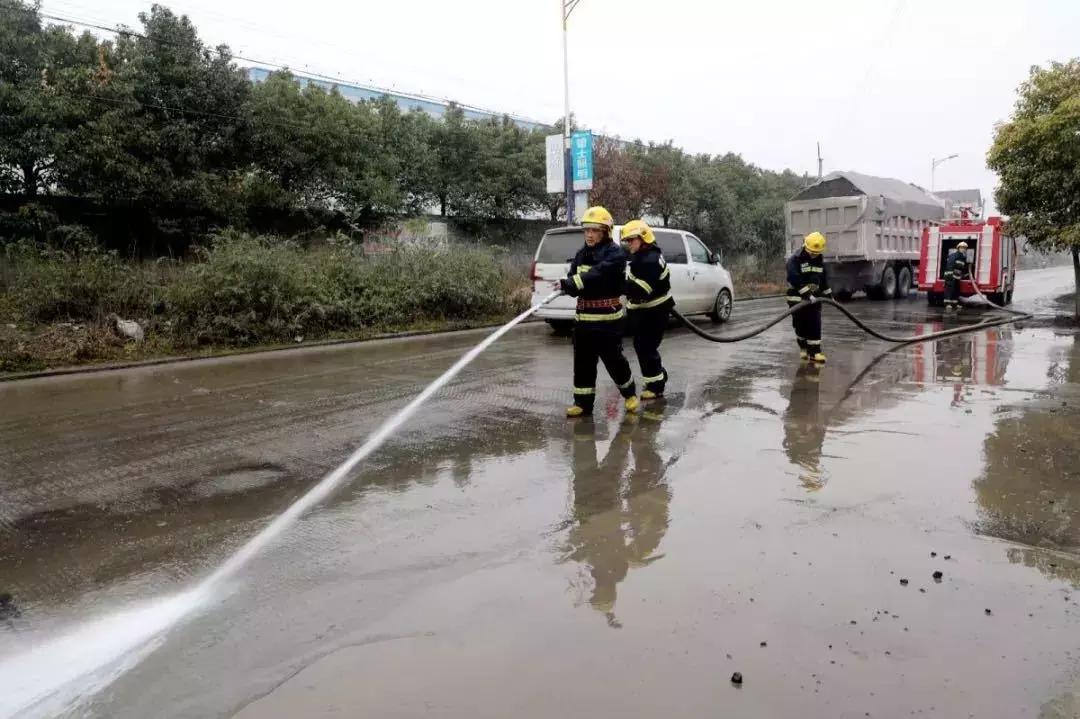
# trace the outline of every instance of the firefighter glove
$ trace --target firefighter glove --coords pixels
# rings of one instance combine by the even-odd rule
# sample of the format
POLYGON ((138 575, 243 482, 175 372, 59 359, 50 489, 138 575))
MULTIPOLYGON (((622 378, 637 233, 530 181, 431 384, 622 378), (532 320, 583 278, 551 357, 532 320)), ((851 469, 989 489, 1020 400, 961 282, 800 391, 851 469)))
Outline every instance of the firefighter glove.
POLYGON ((570 280, 565 278, 560 280, 560 287, 563 293, 570 296, 577 296, 578 292, 578 287, 570 280))

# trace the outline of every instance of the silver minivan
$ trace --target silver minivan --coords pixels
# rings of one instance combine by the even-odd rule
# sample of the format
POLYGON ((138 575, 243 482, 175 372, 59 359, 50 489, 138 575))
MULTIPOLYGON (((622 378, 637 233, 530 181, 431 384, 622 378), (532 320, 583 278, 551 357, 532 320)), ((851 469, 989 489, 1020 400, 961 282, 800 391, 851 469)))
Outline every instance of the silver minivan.
MULTIPOLYGON (((671 270, 671 292, 679 311, 684 315, 708 315, 714 322, 725 322, 730 318, 733 306, 734 292, 731 275, 721 264, 719 256, 707 248, 703 242, 689 232, 670 228, 653 228, 657 242, 671 270)), ((584 244, 584 230, 578 226, 549 229, 542 237, 534 258, 531 274, 533 285, 533 304, 537 303, 559 287, 559 280, 566 277, 573 257, 584 244)), ((573 297, 561 296, 538 310, 535 315, 548 322, 556 331, 567 331, 574 321, 576 301, 573 297)), ((614 238, 618 243, 622 226, 614 227, 614 238)))

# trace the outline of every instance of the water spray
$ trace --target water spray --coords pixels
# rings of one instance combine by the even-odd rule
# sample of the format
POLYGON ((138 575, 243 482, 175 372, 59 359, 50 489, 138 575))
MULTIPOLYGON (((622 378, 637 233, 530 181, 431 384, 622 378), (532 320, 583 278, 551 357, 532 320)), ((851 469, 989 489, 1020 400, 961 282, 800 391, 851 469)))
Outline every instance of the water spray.
POLYGON ((543 306, 563 293, 556 291, 503 325, 470 350, 378 428, 360 447, 247 542, 210 575, 192 589, 77 625, 60 635, 0 662, 0 717, 45 717, 67 712, 107 686, 157 648, 169 629, 205 605, 220 587, 308 511, 324 500, 344 482, 359 464, 382 446, 415 414, 418 409, 496 341, 543 306))

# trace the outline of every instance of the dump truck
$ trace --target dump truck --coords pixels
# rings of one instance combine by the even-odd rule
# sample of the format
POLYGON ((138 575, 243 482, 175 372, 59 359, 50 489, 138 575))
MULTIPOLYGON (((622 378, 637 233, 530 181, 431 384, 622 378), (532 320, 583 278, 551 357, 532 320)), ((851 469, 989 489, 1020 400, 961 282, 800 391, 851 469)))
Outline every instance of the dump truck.
POLYGON ((801 246, 805 235, 816 230, 827 236, 825 258, 831 287, 838 299, 847 300, 855 291, 865 291, 870 298, 882 300, 908 296, 918 275, 923 231, 942 223, 946 214, 945 202, 917 186, 897 179, 876 177, 848 171, 831 173, 798 193, 785 206, 786 234, 790 251, 794 251, 801 246))

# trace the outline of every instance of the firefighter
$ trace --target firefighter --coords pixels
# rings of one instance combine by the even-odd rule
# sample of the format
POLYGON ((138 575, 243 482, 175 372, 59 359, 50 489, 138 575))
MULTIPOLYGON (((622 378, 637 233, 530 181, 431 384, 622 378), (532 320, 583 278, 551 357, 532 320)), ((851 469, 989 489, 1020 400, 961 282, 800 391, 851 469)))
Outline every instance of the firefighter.
POLYGON ((633 334, 633 344, 640 366, 644 388, 640 399, 651 400, 663 395, 668 376, 658 352, 674 302, 670 294, 670 272, 660 248, 656 245, 654 231, 642 220, 633 220, 622 227, 621 238, 630 255, 625 291, 629 321, 633 334))
POLYGON ((635 413, 640 406, 631 369, 622 349, 622 325, 626 312, 621 301, 625 281, 626 255, 612 240, 613 218, 605 208, 596 205, 587 209, 582 218, 586 243, 572 260, 568 277, 559 282, 563 293, 578 298, 573 337, 574 356, 573 403, 566 411, 568 418, 592 414, 594 402, 598 360, 602 361, 625 401, 626 410, 635 413))
POLYGON ((967 254, 968 246, 966 242, 961 241, 947 257, 944 277, 945 283, 944 299, 946 312, 959 311, 960 307, 959 303, 960 283, 968 274, 967 263, 967 254))
POLYGON ((831 297, 823 256, 826 245, 826 237, 821 233, 815 231, 805 236, 803 247, 788 258, 786 268, 788 285, 787 300, 791 307, 807 299, 811 304, 800 309, 791 316, 802 360, 809 358, 818 363, 825 363, 826 357, 822 350, 821 335, 821 322, 822 306, 815 301, 819 297, 831 297))

